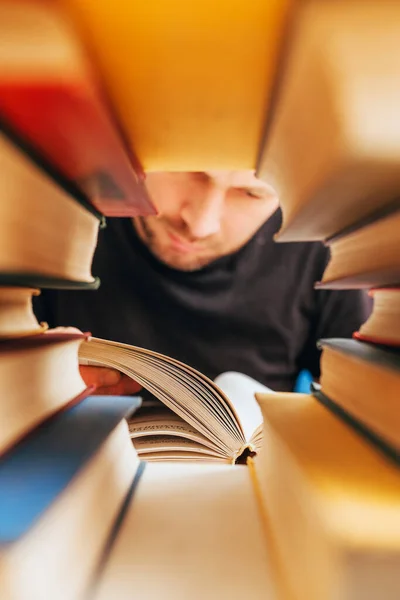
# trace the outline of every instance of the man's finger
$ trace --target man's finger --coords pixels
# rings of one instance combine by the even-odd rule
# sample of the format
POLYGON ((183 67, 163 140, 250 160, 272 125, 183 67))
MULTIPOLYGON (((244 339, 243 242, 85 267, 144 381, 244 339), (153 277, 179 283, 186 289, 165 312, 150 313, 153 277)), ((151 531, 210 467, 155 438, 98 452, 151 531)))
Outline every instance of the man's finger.
POLYGON ((137 382, 126 375, 122 373, 120 384, 124 390, 123 394, 127 395, 134 394, 138 393, 142 388, 142 386, 137 382))
POLYGON ((97 387, 95 393, 98 395, 134 395, 138 393, 142 389, 141 386, 134 381, 129 378, 122 377, 120 382, 115 385, 103 387, 101 386, 97 387))
POLYGON ((116 370, 103 367, 99 367, 83 365, 80 365, 79 369, 82 377, 86 384, 87 385, 96 385, 98 388, 101 387, 115 386, 121 381, 122 374, 116 370))
POLYGON ((96 394, 101 395, 133 395, 138 393, 143 387, 126 375, 116 370, 108 368, 84 365, 80 365, 80 373, 87 386, 96 385, 96 394))

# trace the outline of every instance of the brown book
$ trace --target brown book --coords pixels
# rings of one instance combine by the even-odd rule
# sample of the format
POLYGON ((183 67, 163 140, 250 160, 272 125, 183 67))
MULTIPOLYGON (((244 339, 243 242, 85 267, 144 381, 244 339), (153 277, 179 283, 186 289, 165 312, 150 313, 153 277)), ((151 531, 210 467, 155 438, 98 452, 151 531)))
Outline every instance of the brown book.
POLYGON ((247 456, 256 453, 260 447, 262 436, 262 416, 254 398, 228 398, 216 384, 199 372, 181 362, 161 354, 126 344, 94 338, 82 343, 79 353, 80 363, 115 368, 133 378, 160 401, 158 405, 138 411, 128 423, 134 445, 140 457, 146 460, 182 460, 224 462, 245 462, 247 456))
POLYGON ((0 390, 2 401, 0 405, 0 454, 44 420, 70 403, 90 392, 80 375, 78 361, 78 348, 86 336, 82 333, 56 333, 50 332, 32 336, 0 341, 0 390))
POLYGON ((373 309, 371 314, 367 321, 360 327, 359 331, 354 334, 354 337, 359 340, 389 346, 400 347, 400 288, 383 288, 370 290, 369 294, 373 299, 373 309))
POLYGON ((286 600, 303 600, 374 599, 398 600, 400 588, 400 481, 398 469, 386 460, 353 431, 314 399, 312 395, 279 393, 268 395, 257 395, 264 416, 264 438, 262 451, 255 462, 260 486, 260 497, 270 528, 273 547, 279 567, 279 575, 284 593, 277 596, 286 600))
POLYGON ((32 296, 40 295, 40 291, 36 289, 20 287, 0 287, 0 340, 5 339, 37 334, 45 331, 48 327, 46 323, 39 324, 33 312, 32 303, 32 296))
POLYGON ((54 180, 46 174, 17 146, 0 129, 0 164, 1 170, 0 187, 1 199, 0 206, 0 283, 4 285, 23 285, 27 287, 42 287, 50 285, 56 285, 64 287, 94 287, 98 285, 91 273, 92 258, 95 250, 100 222, 99 218, 56 184, 54 180))
POLYGON ((277 241, 302 241, 327 239, 400 197, 400 122, 398 116, 400 101, 400 83, 398 77, 398 41, 400 34, 400 5, 390 0, 374 1, 345 0, 329 1, 310 0, 298 4, 293 22, 293 28, 271 122, 271 126, 259 164, 258 174, 277 189, 283 212, 283 225, 277 236, 277 241))
POLYGON ((337 339, 329 339, 319 342, 322 348, 321 365, 321 376, 320 380, 322 392, 335 404, 393 447, 400 454, 400 413, 399 406, 400 384, 400 353, 383 349, 373 345, 360 342, 355 340, 337 339))
POLYGON ((396 211, 361 228, 332 240, 329 244, 331 257, 323 276, 322 281, 317 284, 317 288, 339 289, 380 287, 400 283, 400 211, 396 211))

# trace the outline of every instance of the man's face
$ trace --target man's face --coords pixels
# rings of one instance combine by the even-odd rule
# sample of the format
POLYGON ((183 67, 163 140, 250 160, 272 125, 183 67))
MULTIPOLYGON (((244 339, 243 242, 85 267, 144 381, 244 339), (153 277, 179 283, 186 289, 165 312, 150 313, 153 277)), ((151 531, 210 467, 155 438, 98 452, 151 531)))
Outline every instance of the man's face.
POLYGON ((220 171, 173 173, 151 173, 147 175, 146 184, 153 201, 160 213, 156 216, 134 218, 134 223, 140 238, 156 257, 165 264, 182 271, 193 271, 203 267, 220 257, 235 252, 247 242, 278 207, 278 201, 271 187, 255 177, 253 171, 220 171))

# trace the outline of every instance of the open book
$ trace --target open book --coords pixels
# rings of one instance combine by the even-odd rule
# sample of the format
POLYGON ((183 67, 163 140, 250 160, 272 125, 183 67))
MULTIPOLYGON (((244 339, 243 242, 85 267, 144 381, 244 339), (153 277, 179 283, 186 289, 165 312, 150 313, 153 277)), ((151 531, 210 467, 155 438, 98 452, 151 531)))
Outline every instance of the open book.
POLYGON ((146 460, 206 460, 236 463, 245 462, 247 456, 258 452, 262 441, 262 415, 254 398, 228 398, 217 385, 201 373, 179 361, 158 353, 125 344, 94 338, 81 344, 79 355, 80 363, 114 368, 131 377, 162 402, 149 406, 145 405, 129 423, 132 439, 140 457, 146 460))

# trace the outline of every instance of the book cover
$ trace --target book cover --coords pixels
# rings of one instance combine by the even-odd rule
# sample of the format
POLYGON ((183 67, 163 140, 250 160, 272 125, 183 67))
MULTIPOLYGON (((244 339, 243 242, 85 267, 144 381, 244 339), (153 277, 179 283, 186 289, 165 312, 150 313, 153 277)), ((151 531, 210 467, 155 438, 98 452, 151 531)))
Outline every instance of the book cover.
POLYGON ((210 169, 255 169, 262 130, 269 107, 269 100, 284 28, 292 2, 288 0, 268 2, 257 0, 245 5, 241 2, 200 0, 162 4, 155 2, 123 2, 116 7, 108 0, 98 0, 94 3, 77 0, 63 0, 64 4, 79 28, 101 72, 128 139, 136 150, 145 169, 149 171, 198 171, 210 169))
POLYGON ((75 281, 67 279, 52 277, 35 273, 23 272, 0 272, 0 286, 9 286, 32 287, 42 289, 48 288, 51 289, 66 289, 89 290, 95 290, 99 288, 101 282, 98 277, 94 277, 93 281, 89 282, 81 281, 75 281))
POLYGON ((387 349, 383 349, 372 344, 350 339, 338 338, 332 338, 330 339, 321 339, 318 343, 318 348, 330 347, 337 350, 342 353, 351 355, 363 361, 370 362, 395 371, 400 371, 400 353, 387 349))
POLYGON ((90 396, 68 410, 62 411, 38 427, 0 458, 0 544, 7 544, 15 541, 32 527, 42 514, 65 488, 95 453, 120 421, 140 405, 140 399, 122 396, 90 396))

